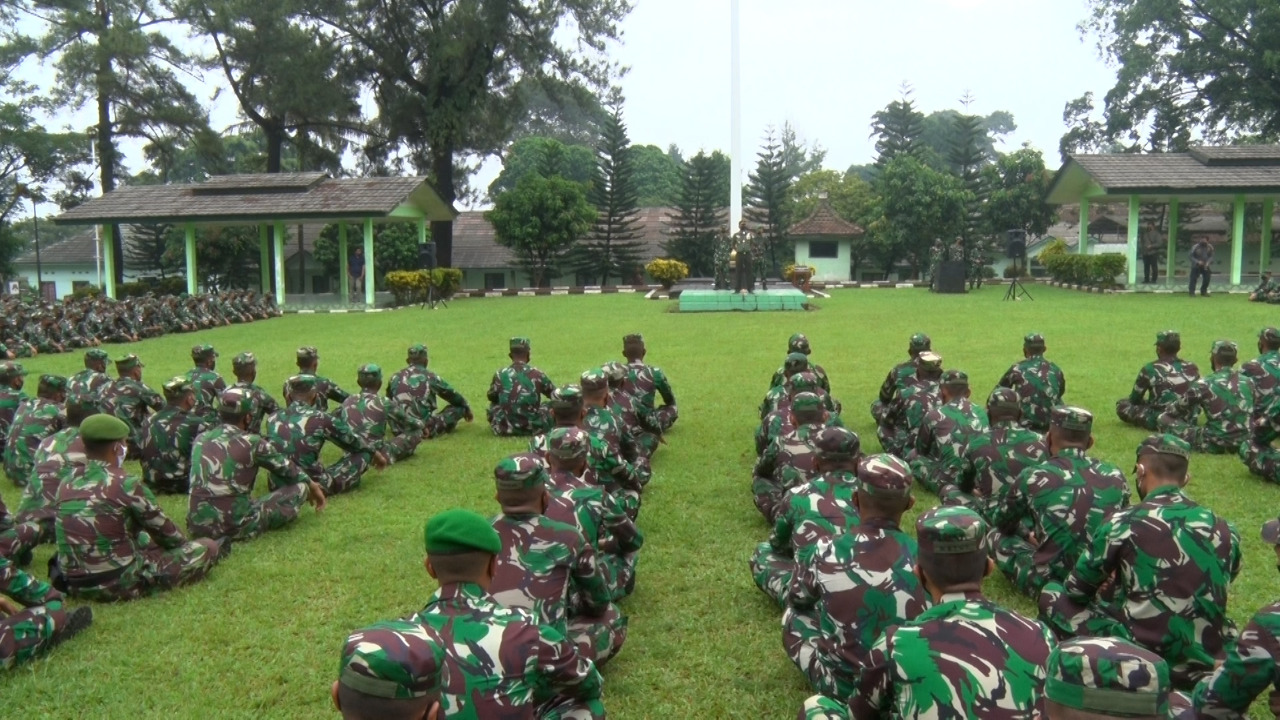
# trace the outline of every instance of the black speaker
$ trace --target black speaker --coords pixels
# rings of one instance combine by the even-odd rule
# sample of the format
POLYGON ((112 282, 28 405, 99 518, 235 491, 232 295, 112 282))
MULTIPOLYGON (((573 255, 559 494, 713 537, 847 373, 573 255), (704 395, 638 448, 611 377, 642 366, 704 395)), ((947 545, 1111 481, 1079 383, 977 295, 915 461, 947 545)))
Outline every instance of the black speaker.
POLYGON ((436 247, 434 242, 428 242, 419 246, 419 255, 420 269, 429 270, 434 270, 436 267, 436 247))
POLYGON ((1019 229, 1007 230, 1007 239, 1006 254, 1008 259, 1021 259, 1025 257, 1026 253, 1026 231, 1019 229))
POLYGON ((952 261, 948 260, 940 264, 935 290, 940 293, 964 293, 966 289, 966 264, 962 261, 952 261))

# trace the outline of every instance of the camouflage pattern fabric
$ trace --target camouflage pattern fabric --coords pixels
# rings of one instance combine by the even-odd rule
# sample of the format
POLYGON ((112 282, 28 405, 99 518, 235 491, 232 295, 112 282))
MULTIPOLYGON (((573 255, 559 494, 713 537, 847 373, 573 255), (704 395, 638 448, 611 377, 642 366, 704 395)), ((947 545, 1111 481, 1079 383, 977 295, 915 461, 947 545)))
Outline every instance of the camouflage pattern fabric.
MULTIPOLYGON (((470 410, 466 399, 437 374, 420 365, 412 364, 391 376, 386 387, 386 396, 397 401, 411 414, 426 423, 428 439, 453 431, 470 410), (443 399, 449 405, 436 414, 437 399, 443 399)), ((393 433, 402 434, 405 430, 392 423, 393 433)))
MULTIPOLYGON (((761 455, 775 439, 787 433, 794 431, 796 427, 792 421, 790 405, 786 405, 769 414, 757 430, 755 438, 756 455, 761 455)), ((839 414, 829 414, 826 424, 827 427, 847 427, 839 414)))
POLYGON ((970 402, 968 398, 960 397, 946 403, 937 405, 927 412, 916 433, 913 451, 907 454, 914 476, 925 488, 937 494, 947 478, 955 476, 962 466, 962 458, 969 440, 986 432, 990 426, 986 410, 970 402))
POLYGON ((648 411, 639 404, 634 397, 619 389, 611 391, 609 395, 610 406, 609 410, 621 425, 631 444, 640 455, 647 458, 652 456, 662 440, 661 428, 653 422, 648 411))
POLYGON ((939 385, 935 381, 923 380, 903 389, 898 398, 887 413, 884 424, 879 426, 877 432, 883 449, 888 453, 904 458, 915 445, 916 437, 925 421, 926 416, 937 406, 942 404, 939 385))
MULTIPOLYGON (((1227 650, 1225 662, 1195 688, 1192 701, 1199 717, 1214 720, 1233 720, 1244 717, 1253 701, 1265 690, 1280 681, 1280 601, 1262 608, 1256 613, 1240 635, 1234 646, 1227 650)), ((1274 688, 1268 698, 1272 715, 1280 716, 1280 689, 1274 688)))
MULTIPOLYGON (((603 438, 593 433, 588 433, 589 442, 588 463, 589 468, 596 473, 602 487, 633 520, 637 516, 641 502, 641 490, 648 478, 649 468, 647 462, 643 459, 634 464, 628 462, 617 453, 611 452, 603 438)), ((547 434, 540 434, 531 438, 528 451, 545 457, 547 453, 548 442, 547 434)))
POLYGON ((819 547, 809 559, 800 563, 784 598, 787 609, 783 621, 783 645, 789 655, 817 691, 837 697, 851 697, 856 691, 857 669, 864 664, 873 645, 891 627, 911 622, 929 607, 928 596, 915 572, 917 544, 890 519, 872 518, 819 547))
POLYGON ((988 542, 997 565, 1023 593, 1035 598, 1048 580, 1063 582, 1074 567, 1089 541, 1113 514, 1129 506, 1130 490, 1125 474, 1113 464, 1088 457, 1082 448, 1064 448, 1044 464, 1026 469, 1016 481, 1004 487, 994 503, 992 517, 993 530, 988 542), (1036 544, 1030 542, 1033 533, 1036 544))
POLYGON ((565 524, 576 525, 590 545, 594 548, 598 565, 610 590, 610 598, 615 601, 629 595, 633 589, 639 552, 644 542, 644 535, 613 497, 605 493, 602 488, 566 471, 554 471, 549 474, 548 490, 554 496, 545 513, 549 519, 565 524))
POLYGON ((1133 641, 1168 660, 1176 688, 1188 687, 1211 670, 1235 632, 1226 616, 1228 587, 1239 571, 1241 559, 1238 534, 1228 523, 1189 499, 1177 486, 1167 485, 1152 490, 1142 502, 1118 513, 1098 529, 1064 584, 1047 583, 1039 599, 1041 616, 1061 636, 1117 637, 1133 641))
POLYGON ((1045 699, 1062 707, 1091 717, 1170 717, 1170 679, 1167 663, 1157 655, 1125 641, 1113 638, 1091 638, 1067 641, 1055 648, 1048 661, 1045 699))
POLYGON ((1248 440, 1251 419, 1254 413, 1255 394, 1252 380, 1231 368, 1225 368, 1194 382, 1184 398, 1185 407, 1178 413, 1167 412, 1160 415, 1157 421, 1160 432, 1168 432, 1186 441, 1195 451, 1216 454, 1236 454, 1241 443, 1248 440), (1205 423, 1202 427, 1196 424, 1202 411, 1205 416, 1205 423))
POLYGON ((198 415, 205 416, 210 416, 210 421, 213 421, 214 409, 217 405, 217 400, 227 388, 227 384, 217 372, 200 367, 193 367, 186 372, 184 376, 189 380, 196 394, 196 406, 193 412, 198 415))
POLYGON ((529 436, 548 431, 552 425, 551 417, 546 407, 542 405, 542 397, 550 399, 557 386, 540 370, 523 362, 517 361, 495 373, 486 395, 490 405, 486 413, 492 432, 499 437, 516 436, 529 436))
POLYGON ((502 606, 476 584, 448 584, 436 591, 412 621, 434 628, 445 641, 445 667, 442 675, 442 716, 455 720, 483 720, 512 717, 571 718, 578 720, 604 719, 605 712, 601 698, 602 678, 591 660, 579 654, 575 646, 557 629, 537 622, 527 610, 502 606))
POLYGON ((1048 432, 1051 410, 1061 404, 1066 391, 1065 375, 1057 364, 1044 358, 1042 354, 1036 354, 1010 366, 996 386, 1013 389, 1018 394, 1022 415, 1022 424, 1037 432, 1048 432))
POLYGON ((816 450, 810 439, 826 425, 818 423, 801 425, 773 440, 758 459, 753 471, 752 492, 756 507, 770 524, 777 520, 780 505, 786 492, 797 485, 808 481, 815 471, 816 450))
POLYGON ((807 698, 797 716, 797 720, 853 720, 853 716, 847 705, 835 699, 822 695, 815 695, 807 698))
POLYGON ((1238 455, 1250 472, 1272 483, 1280 484, 1280 450, 1272 446, 1269 441, 1261 442, 1256 439, 1242 442, 1238 450, 1238 455))
MULTIPOLYGON (((587 405, 581 425, 583 430, 602 439, 606 444, 611 454, 616 454, 633 463, 646 456, 639 451, 633 440, 617 417, 606 407, 587 405)), ((645 475, 644 479, 645 483, 649 478, 645 475)))
POLYGON ((92 398, 96 400, 100 409, 104 391, 112 382, 109 376, 104 373, 88 368, 68 377, 66 394, 69 398, 73 397, 92 398))
MULTIPOLYGON (((819 385, 827 394, 831 394, 830 378, 823 367, 811 362, 805 371, 812 373, 817 377, 819 385)), ((784 386, 787 379, 785 370, 785 366, 777 368, 770 381, 769 389, 771 390, 784 386)))
POLYGON ((24 489, 22 501, 18 508, 17 519, 19 523, 36 523, 40 529, 36 542, 40 544, 55 542, 54 523, 58 487, 73 465, 83 465, 86 461, 83 444, 79 439, 79 427, 68 427, 44 439, 36 450, 31 481, 24 489))
POLYGON ((274 398, 263 388, 255 383, 238 381, 227 388, 231 390, 240 390, 250 399, 251 405, 250 413, 251 417, 250 424, 250 430, 255 433, 261 433, 264 419, 279 410, 280 406, 274 398))
MULTIPOLYGON (((359 486, 364 472, 370 467, 375 450, 356 434, 344 419, 320 411, 298 402, 291 402, 288 406, 267 418, 265 438, 287 458, 321 486, 327 496, 349 491, 359 486), (322 464, 320 455, 326 441, 333 443, 346 452, 343 457, 327 467, 322 464)), ((294 482, 290 477, 274 473, 270 476, 269 487, 274 490, 294 482)))
POLYGON ((871 415, 878 425, 882 424, 903 389, 916 382, 916 364, 914 358, 894 366, 888 373, 880 388, 877 399, 871 406, 871 415))
POLYGON ((1253 381, 1255 394, 1254 418, 1275 415, 1276 403, 1280 401, 1280 351, 1269 351, 1262 354, 1257 358, 1243 364, 1240 368, 1240 374, 1253 381))
POLYGON ((66 419, 61 406, 57 403, 41 397, 32 397, 23 402, 14 417, 8 432, 4 448, 4 469, 8 478, 18 487, 26 487, 34 466, 34 454, 41 441, 65 427, 66 419))
MULTIPOLYGON (((334 381, 318 374, 309 373, 314 379, 315 395, 310 407, 320 412, 328 413, 330 400, 336 404, 341 404, 349 397, 349 393, 344 390, 334 381)), ((288 379, 282 385, 282 397, 291 404, 288 379)))
POLYGON ((264 438, 224 423, 209 429, 195 439, 192 455, 192 471, 187 526, 192 536, 211 538, 229 537, 238 540, 248 540, 270 530, 285 526, 296 519, 302 506, 309 497, 308 476, 264 438), (260 498, 252 497, 258 471, 261 467, 283 484, 260 498))
POLYGON ((381 451, 394 461, 403 460, 413 455, 419 444, 423 441, 427 425, 394 400, 385 400, 375 392, 363 391, 346 398, 337 413, 368 446, 381 451), (391 438, 386 437, 390 427, 402 428, 400 433, 391 438))
POLYGON ((207 416, 189 413, 174 405, 170 405, 148 418, 143 428, 140 455, 144 481, 154 492, 172 494, 184 494, 188 491, 190 482, 192 450, 195 437, 209 427, 207 416))
POLYGON ((160 410, 166 405, 161 395, 139 382, 129 377, 121 377, 113 381, 103 390, 100 408, 103 413, 111 414, 127 423, 131 430, 129 441, 129 458, 137 458, 141 443, 141 433, 149 414, 160 410))
POLYGON ((1158 429, 1158 418, 1167 412, 1176 419, 1189 420, 1189 409, 1185 400, 1195 381, 1201 377, 1198 366, 1192 362, 1176 359, 1171 361, 1160 360, 1147 364, 1140 370, 1130 395, 1126 398, 1117 401, 1116 409, 1118 417, 1126 423, 1151 430, 1158 429))
POLYGON ((938 492, 943 504, 969 506, 990 523, 1001 491, 1016 480, 1027 468, 1039 465, 1049 458, 1047 441, 1042 435, 1009 421, 999 421, 992 424, 988 431, 969 440, 960 461, 959 472, 955 477, 945 473, 941 479, 947 483, 938 492))
POLYGON ((8 432, 12 424, 13 418, 19 407, 28 397, 23 391, 14 389, 6 385, 0 385, 0 437, 5 438, 6 445, 8 432))
POLYGON ((678 409, 675 397, 668 379, 664 372, 656 366, 646 365, 642 360, 633 360, 626 365, 628 375, 621 390, 633 396, 649 412, 655 423, 661 427, 664 433, 672 427, 678 418, 678 409), (662 407, 655 406, 656 396, 661 396, 663 403, 662 407))
POLYGON ((58 563, 67 579, 71 596, 103 601, 134 599, 202 579, 212 566, 216 557, 203 542, 190 542, 159 507, 152 492, 136 477, 98 461, 89 461, 83 465, 71 466, 66 479, 58 489, 55 525, 58 563))
POLYGON ((0 619, 0 669, 7 669, 36 657, 51 646, 55 638, 67 623, 67 614, 63 608, 62 596, 48 584, 23 571, 0 556, 0 593, 17 602, 21 610, 14 614, 0 619))

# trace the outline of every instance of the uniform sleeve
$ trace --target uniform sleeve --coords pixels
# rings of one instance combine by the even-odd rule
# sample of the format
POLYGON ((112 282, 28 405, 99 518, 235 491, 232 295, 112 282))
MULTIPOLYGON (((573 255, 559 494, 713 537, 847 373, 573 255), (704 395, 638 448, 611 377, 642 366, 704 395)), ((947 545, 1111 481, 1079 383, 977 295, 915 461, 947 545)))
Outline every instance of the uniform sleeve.
POLYGON ((47 583, 25 572, 5 558, 0 557, 0 592, 27 607, 56 603, 61 604, 62 596, 47 583))
POLYGON ((541 636, 537 651, 538 670, 551 691, 559 695, 583 701, 600 700, 603 680, 594 664, 579 654, 574 644, 568 641, 556 630, 548 626, 538 626, 541 636))
POLYGON ((882 404, 887 404, 892 402, 896 393, 896 372, 890 371, 883 382, 879 391, 878 398, 882 404))
POLYGON ((1128 516, 1114 517, 1100 527, 1094 540, 1085 549, 1064 584, 1065 596, 1068 601, 1080 607, 1087 607, 1092 601, 1097 593, 1099 587, 1110 575, 1119 569, 1120 559, 1127 533, 1128 516))
POLYGON ((579 530, 580 551, 574 566, 573 576, 574 584, 587 614, 602 614, 609 606, 611 595, 603 573, 597 562, 595 550, 581 535, 579 530))
POLYGON ((462 408, 468 408, 468 403, 465 397, 451 387, 448 382, 436 375, 432 379, 432 389, 436 395, 446 401, 449 405, 462 408))
POLYGON ((555 391, 556 386, 545 373, 539 372, 536 387, 537 391, 544 397, 550 399, 555 391))
POLYGON ((491 382, 486 394, 486 398, 490 404, 496 404, 498 401, 502 387, 500 377, 500 372, 496 372, 491 380, 491 382))
POLYGON ((601 526, 614 541, 620 554, 640 550, 644 543, 644 535, 635 523, 618 505, 616 500, 609 493, 601 493, 601 526))
POLYGON ((349 396, 351 395, 336 384, 330 381, 325 393, 329 400, 339 404, 345 401, 349 396))
POLYGON ((347 452, 374 452, 375 449, 358 436, 354 432, 348 423, 340 417, 325 414, 321 416, 327 419, 324 424, 326 437, 347 452))
POLYGON ((1259 622, 1270 609, 1263 609, 1247 626, 1234 647, 1228 653, 1224 662, 1215 672, 1196 687, 1193 697, 1193 703, 1197 711, 1197 717, 1215 720, 1227 720, 1242 717, 1256 697, 1277 680, 1277 662, 1280 658, 1280 648, 1272 631, 1259 622))
POLYGON ((128 495, 128 504, 129 512, 140 526, 145 529, 156 544, 165 549, 177 548, 187 541, 186 537, 163 511, 158 504, 151 490, 135 477, 129 475, 124 484, 125 491, 128 495))
POLYGON ((142 402, 153 411, 157 411, 162 410, 165 404, 161 395, 147 387, 143 386, 141 397, 142 402))
POLYGON ((422 420, 412 414, 405 408, 403 404, 394 399, 387 400, 386 407, 387 416, 400 426, 412 428, 415 430, 424 430, 426 426, 422 420))
POLYGON ((1022 518, 1029 514, 1025 489, 1029 487, 1034 475, 1032 469, 1027 469, 1013 482, 1005 484, 1001 489, 997 497, 992 518, 992 525, 1007 534, 1013 533, 1019 529, 1022 518))
POLYGON ((665 406, 676 406, 676 400, 668 379, 664 372, 659 368, 653 368, 653 377, 655 385, 655 390, 662 396, 665 406))
POLYGON ((308 476, 273 444, 265 438, 258 437, 255 446, 255 465, 259 468, 266 470, 277 478, 283 478, 298 484, 306 484, 309 480, 308 476))
POLYGON ((1143 367, 1136 378, 1134 385, 1129 396, 1129 401, 1134 404, 1140 404, 1144 402, 1144 397, 1151 387, 1149 374, 1150 370, 1150 365, 1143 367))
POLYGON ((798 609, 808 609, 813 607, 817 602, 820 596, 820 588, 817 578, 816 565, 819 559, 826 554, 828 545, 824 543, 812 555, 809 561, 797 566, 786 592, 786 602, 787 606, 798 609))
POLYGON ((890 636, 895 630, 891 628, 876 641, 869 652, 865 663, 858 674, 857 688, 849 704, 854 716, 860 718, 888 718, 893 695, 890 662, 891 651, 888 645, 890 636))
POLYGON ((786 495, 781 499, 778 506, 780 510, 769 543, 774 550, 780 552, 791 552, 793 548, 792 538, 794 531, 794 525, 790 511, 791 503, 797 496, 789 490, 786 495))

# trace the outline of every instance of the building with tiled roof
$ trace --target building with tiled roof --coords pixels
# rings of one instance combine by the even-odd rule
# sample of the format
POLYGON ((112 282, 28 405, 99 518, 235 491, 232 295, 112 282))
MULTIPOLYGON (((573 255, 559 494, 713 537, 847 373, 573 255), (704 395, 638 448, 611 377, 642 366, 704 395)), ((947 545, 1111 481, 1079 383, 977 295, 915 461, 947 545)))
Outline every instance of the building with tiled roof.
POLYGON ((795 264, 812 268, 812 279, 825 282, 844 282, 852 279, 851 260, 851 246, 854 241, 866 233, 861 226, 841 218, 832 207, 826 194, 820 195, 816 207, 808 217, 794 224, 788 233, 795 243, 795 264))

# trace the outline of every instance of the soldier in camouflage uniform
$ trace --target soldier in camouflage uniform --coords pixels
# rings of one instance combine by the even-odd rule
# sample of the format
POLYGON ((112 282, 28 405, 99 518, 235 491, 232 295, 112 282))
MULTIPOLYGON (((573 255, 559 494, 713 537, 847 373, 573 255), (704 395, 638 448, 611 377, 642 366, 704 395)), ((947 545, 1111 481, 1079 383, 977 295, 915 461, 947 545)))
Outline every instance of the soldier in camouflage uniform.
POLYGON ((261 434, 264 417, 279 411, 279 405, 265 389, 256 384, 257 364, 255 355, 250 352, 243 352, 232 358, 233 370, 237 381, 228 388, 242 391, 251 403, 249 432, 261 434))
POLYGON ((100 349, 89 349, 84 356, 84 369, 71 376, 68 380, 67 393, 69 397, 91 398, 96 405, 100 406, 102 394, 111 383, 111 379, 106 374, 106 368, 109 357, 107 352, 100 349))
POLYGON ((382 384, 382 370, 377 364, 364 364, 358 369, 357 378, 360 393, 347 398, 337 413, 369 446, 376 448, 394 462, 411 457, 424 438, 426 424, 410 413, 395 400, 384 400, 379 394, 382 384), (388 439, 389 425, 404 430, 388 439))
POLYGON ((1238 354, 1238 347, 1235 342, 1220 340, 1213 343, 1210 360, 1213 374, 1195 381, 1184 398, 1189 410, 1176 415, 1166 412, 1159 417, 1158 422, 1163 431, 1177 436, 1189 443, 1194 451, 1215 454, 1237 454, 1242 444, 1250 440, 1250 422, 1254 412, 1255 396, 1253 381, 1234 369, 1238 354), (1203 426, 1196 425, 1202 410, 1206 420, 1203 426))
MULTIPOLYGON (((27 372, 20 363, 4 361, 0 361, 0 438, 7 438, 8 432, 18 408, 28 397, 23 391, 27 372)), ((0 454, 4 446, 0 445, 0 454)))
POLYGON ((650 414, 654 423, 660 426, 665 434, 674 425, 678 418, 678 406, 668 378, 660 368, 644 363, 647 351, 642 334, 630 334, 623 338, 623 354, 627 362, 628 378, 622 389, 635 397, 643 408, 650 414), (661 396, 664 404, 660 407, 656 405, 656 396, 661 396))
POLYGON ((827 425, 845 427, 844 423, 837 410, 839 403, 835 401, 821 388, 819 380, 815 374, 806 371, 794 375, 780 388, 787 394, 777 400, 777 408, 766 415, 757 430, 755 436, 756 455, 761 455, 774 439, 794 429, 791 408, 792 403, 799 394, 807 392, 818 396, 828 413, 827 425))
POLYGON ((58 491, 55 527, 57 542, 57 565, 71 596, 103 601, 134 599, 201 580, 219 558, 219 544, 209 539, 188 540, 160 508, 150 490, 135 476, 127 475, 122 468, 130 428, 120 419, 100 414, 86 419, 80 426, 87 463, 73 466, 58 491))
MULTIPOLYGON (((357 488, 370 463, 380 470, 386 467, 390 460, 370 443, 356 434, 344 419, 316 409, 317 381, 313 375, 299 375, 287 379, 288 405, 267 418, 265 438, 320 486, 326 495, 335 495, 357 488), (347 453, 327 468, 321 461, 321 452, 326 441, 332 442, 347 453)), ((288 474, 272 473, 268 486, 273 490, 295 482, 288 474)))
POLYGON ((194 365, 185 375, 195 391, 196 397, 195 413, 207 417, 211 422, 215 419, 218 399, 227 388, 225 381, 216 371, 216 360, 219 355, 212 345, 202 344, 192 347, 191 354, 194 365))
POLYGON ((1270 270, 1262 271, 1259 284, 1249 295, 1249 302, 1268 302, 1270 298, 1280 292, 1280 285, 1272 280, 1272 274, 1270 270))
POLYGON ((63 596, 48 584, 26 573, 4 558, 0 556, 0 616, 0 653, 0 669, 9 669, 46 652, 55 646, 75 636, 92 624, 92 609, 83 606, 68 613, 63 606, 63 596))
POLYGON ((984 408, 974 405, 969 399, 971 393, 967 374, 959 370, 947 370, 940 381, 941 402, 927 412, 915 436, 914 448, 906 455, 917 481, 936 495, 944 483, 959 472, 964 452, 969 440, 985 433, 989 427, 989 419, 984 408))
MULTIPOLYGON (((432 438, 454 431, 460 421, 473 422, 474 416, 466 399, 437 374, 428 369, 429 355, 425 345, 418 344, 409 348, 407 360, 408 366, 394 374, 388 382, 386 393, 387 397, 395 400, 426 424, 427 429, 426 438, 432 438), (438 398, 449 404, 436 414, 438 398)), ((392 424, 393 432, 402 433, 405 429, 396 427, 392 424)))
POLYGON ((1268 327, 1259 332, 1258 346, 1259 357, 1243 364, 1239 372, 1253 382, 1255 393, 1254 418, 1274 416, 1275 403, 1280 399, 1280 329, 1268 327))
POLYGON ((936 238, 929 252, 929 276, 930 282, 929 286, 930 292, 936 292, 938 280, 940 272, 940 267, 946 255, 946 250, 940 238, 936 238))
POLYGON ((783 374, 783 381, 775 385, 771 384, 759 407, 759 415, 763 421, 770 413, 777 410, 793 393, 789 380, 797 374, 808 373, 816 379, 817 387, 821 387, 821 381, 816 374, 810 372, 808 357, 804 354, 799 352, 790 352, 784 360, 784 364, 781 370, 783 374))
POLYGON ((128 459, 135 459, 139 456, 141 441, 141 433, 149 414, 162 409, 164 405, 162 397, 142 383, 142 371, 145 366, 135 354, 129 354, 115 361, 118 377, 102 391, 100 408, 103 413, 113 415, 126 423, 131 428, 128 446, 128 459))
POLYGON ((988 523, 992 524, 996 501, 1005 486, 1016 481, 1025 469, 1038 465, 1049 458, 1048 441, 1041 435, 1020 425, 1021 405, 1016 391, 1006 388, 996 388, 987 401, 987 412, 991 423, 987 432, 973 437, 966 444, 957 473, 943 476, 945 483, 939 490, 939 497, 944 504, 970 507, 980 514, 988 523))
POLYGON ((897 457, 882 454, 864 458, 858 465, 854 505, 862 520, 849 526, 848 531, 818 545, 816 551, 798 565, 784 597, 783 646, 817 692, 845 699, 856 693, 856 673, 876 640, 891 627, 912 621, 928 607, 926 593, 915 570, 917 551, 916 541, 900 529, 901 515, 915 504, 911 492, 912 478, 909 467, 897 457))
POLYGON ((611 601, 611 592, 597 564, 595 553, 576 525, 565 525, 543 515, 550 499, 546 489, 547 473, 542 459, 530 452, 507 457, 494 470, 497 498, 503 512, 492 521, 502 543, 490 589, 495 601, 507 606, 528 609, 541 622, 562 632, 577 645, 580 653, 601 665, 620 650, 627 633, 627 620, 611 601))
POLYGON ((1125 641, 1112 638, 1089 638, 1064 642, 1051 653, 1046 671, 1045 702, 1048 720, 1089 720, 1118 717, 1158 719, 1182 717, 1190 710, 1186 695, 1172 691, 1168 664, 1158 655, 1125 641))
POLYGON ((514 717, 569 718, 588 720, 606 717, 601 698, 602 679, 596 667, 558 629, 538 622, 527 610, 500 605, 489 593, 498 554, 502 553, 503 542, 488 520, 466 510, 449 510, 433 516, 425 526, 426 571, 439 582, 439 588, 412 621, 436 630, 445 641, 445 667, 442 703, 445 717, 463 720, 514 717))
POLYGON ((1239 536, 1227 522, 1189 499, 1182 491, 1188 479, 1190 447, 1178 437, 1167 435, 1150 437, 1139 446, 1136 471, 1140 503, 1112 516, 1094 535, 1064 584, 1047 583, 1039 599, 1041 614, 1060 636, 1117 637, 1135 642, 1168 660, 1175 687, 1186 689, 1211 671, 1236 633, 1226 616, 1228 587, 1240 570, 1239 536))
POLYGON ((929 412, 941 402, 939 382, 942 376, 942 357, 928 350, 916 357, 915 382, 903 388, 896 397, 876 431, 882 446, 887 452, 901 457, 907 455, 915 446, 917 436, 929 412))
POLYGON ((996 564, 1022 592, 1033 598, 1038 597, 1045 582, 1063 582, 1100 527, 1119 511, 1129 506, 1130 490, 1124 473, 1115 465, 1086 456, 1093 443, 1091 413, 1081 408, 1065 406, 1054 410, 1048 441, 1051 458, 1044 464, 1026 469, 1015 481, 1004 486, 992 506, 992 535, 988 540, 996 564))
POLYGON ((786 363, 775 372, 770 382, 770 389, 780 386, 792 375, 798 372, 807 370, 818 376, 822 387, 826 392, 831 393, 830 382, 826 372, 821 366, 813 363, 810 357, 811 353, 810 343, 806 335, 798 333, 789 337, 787 352, 789 357, 793 352, 803 354, 806 358, 806 367, 787 373, 786 363))
POLYGON ((62 405, 66 398, 66 378, 58 375, 45 374, 40 377, 36 397, 29 398, 20 405, 9 428, 4 446, 3 461, 5 473, 14 485, 21 488, 28 484, 34 465, 34 454, 41 441, 65 427, 66 421, 62 405))
POLYGON ((1049 630, 1040 623, 1000 607, 983 596, 979 588, 992 569, 985 542, 987 528, 980 516, 967 508, 943 507, 927 512, 917 519, 918 572, 934 606, 907 623, 888 629, 871 648, 858 679, 858 690, 850 700, 854 717, 1024 718, 1043 711, 1044 667, 1054 642, 1049 630))
MULTIPOLYGON (((319 357, 317 348, 313 346, 302 346, 296 350, 296 362, 299 376, 305 375, 314 377, 315 392, 311 401, 312 407, 321 412, 329 412, 329 401, 340 404, 350 395, 330 379, 318 374, 319 357)), ((287 379, 281 393, 286 400, 291 396, 287 379)))
POLYGON ((197 393, 191 381, 185 376, 177 376, 164 384, 163 390, 167 405, 147 420, 143 429, 140 456, 143 481, 154 492, 161 494, 187 494, 189 486, 192 447, 195 437, 210 426, 210 416, 195 413, 197 393))
POLYGON ((1022 424, 1032 430, 1042 433, 1048 431, 1052 409, 1060 405, 1066 390, 1065 374, 1057 364, 1045 358, 1046 344, 1043 335, 1039 333, 1030 333, 1024 337, 1024 359, 1010 367, 998 382, 997 387, 1010 388, 1016 392, 1021 404, 1022 424))
POLYGON ((189 508, 187 519, 188 530, 194 537, 225 538, 241 541, 251 539, 269 530, 281 528, 296 519, 303 504, 309 501, 319 513, 327 505, 324 489, 269 442, 254 432, 251 423, 255 401, 243 390, 232 388, 221 394, 217 408, 220 423, 197 436, 191 456, 192 462, 189 508), (253 498, 258 469, 265 469, 281 485, 264 496, 253 498))
POLYGON ((509 342, 509 356, 512 365, 495 372, 487 393, 487 398, 490 404, 486 414, 493 433, 499 437, 516 436, 529 436, 548 431, 551 426, 549 410, 540 401, 545 396, 549 401, 556 385, 539 369, 530 365, 530 340, 523 337, 512 337, 509 342))
POLYGON ((1133 389, 1128 397, 1117 401, 1116 410, 1118 417, 1126 423, 1151 430, 1157 430, 1160 416, 1166 413, 1179 420, 1190 420, 1190 410, 1184 401, 1194 382, 1200 379, 1200 372, 1195 363, 1181 360, 1178 356, 1181 346, 1179 333, 1171 330, 1158 332, 1156 339, 1157 360, 1144 366, 1136 378, 1133 389))
POLYGON ((442 635, 431 626, 400 620, 379 622, 354 632, 347 637, 341 656, 338 679, 332 684, 331 693, 334 705, 343 715, 344 720, 362 720, 375 717, 384 720, 421 720, 440 717, 442 674, 446 664, 445 641, 442 635))
POLYGON ((780 499, 774 528, 769 540, 758 545, 748 565, 758 587, 781 605, 796 568, 805 564, 819 546, 858 524, 859 517, 854 496, 858 486, 857 472, 861 458, 860 440, 854 432, 845 428, 823 427, 811 440, 816 452, 813 478, 793 487, 780 499))
POLYGON ((664 442, 661 427, 653 422, 651 414, 632 396, 622 389, 627 377, 626 367, 621 362, 611 361, 603 364, 602 369, 608 379, 610 410, 622 425, 632 444, 644 458, 651 458, 658 446, 664 442))
POLYGON ((596 368, 581 373, 579 386, 583 394, 584 412, 582 428, 591 434, 600 437, 607 445, 610 452, 619 455, 635 466, 640 472, 642 483, 647 483, 650 478, 648 467, 648 454, 641 452, 631 436, 610 408, 610 396, 608 380, 602 368, 596 368))
POLYGON ((733 249, 733 240, 726 230, 722 229, 716 233, 714 241, 713 271, 714 279, 714 289, 728 291, 733 289, 730 279, 730 254, 733 249))
POLYGON ((548 490, 553 496, 544 515, 553 520, 567 524, 576 524, 596 551, 597 561, 611 591, 611 599, 616 601, 630 594, 634 588, 636 564, 644 539, 643 534, 614 498, 599 487, 597 475, 586 465, 591 443, 588 433, 578 428, 569 427, 553 429, 548 437, 548 448, 545 458, 548 468, 548 490))
POLYGON ((756 463, 753 471, 752 492, 756 507, 771 525, 776 522, 785 493, 791 488, 808 481, 815 471, 817 454, 813 442, 817 434, 826 424, 828 417, 821 400, 816 394, 805 392, 795 398, 790 407, 794 429, 784 433, 771 441, 756 463))

